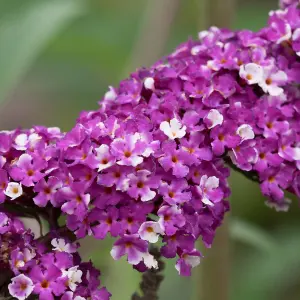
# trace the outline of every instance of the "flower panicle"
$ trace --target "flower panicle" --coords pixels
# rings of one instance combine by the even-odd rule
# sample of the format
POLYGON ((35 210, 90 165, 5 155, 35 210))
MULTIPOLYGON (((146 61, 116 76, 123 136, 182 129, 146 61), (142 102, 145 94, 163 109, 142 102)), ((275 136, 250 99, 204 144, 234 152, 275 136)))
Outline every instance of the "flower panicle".
POLYGON ((201 239, 206 247, 211 247, 216 231, 229 208, 230 189, 227 180, 230 174, 228 165, 258 180, 267 205, 281 211, 287 210, 291 201, 285 197, 285 190, 300 196, 300 104, 299 99, 300 57, 300 13, 295 0, 281 0, 282 10, 270 12, 268 26, 255 33, 248 30, 234 32, 213 27, 199 34, 198 39, 181 44, 174 52, 148 69, 138 70, 116 88, 110 87, 96 111, 81 113, 73 129, 65 134, 57 128, 35 127, 29 130, 4 131, 0 133, 0 232, 1 245, 0 254, 6 267, 14 273, 9 286, 10 295, 23 300, 31 294, 61 297, 61 299, 109 299, 110 295, 105 289, 99 289, 98 273, 90 263, 82 263, 72 241, 59 234, 57 220, 60 214, 66 215, 66 228, 79 239, 89 235, 97 239, 104 239, 109 235, 117 239, 110 252, 115 261, 126 255, 128 262, 141 272, 151 269, 157 269, 159 264, 149 249, 161 240, 160 255, 166 258, 178 257, 175 266, 180 275, 189 276, 192 268, 199 264, 202 255, 196 248, 196 240, 201 239), (23 227, 16 217, 35 213, 50 221, 51 233, 56 232, 49 249, 44 239, 39 239, 23 227))

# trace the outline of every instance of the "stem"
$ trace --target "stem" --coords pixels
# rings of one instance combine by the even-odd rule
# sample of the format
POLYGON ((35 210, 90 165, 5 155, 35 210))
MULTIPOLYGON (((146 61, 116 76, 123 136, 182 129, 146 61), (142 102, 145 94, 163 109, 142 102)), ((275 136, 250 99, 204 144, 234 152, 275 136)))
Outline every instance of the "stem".
POLYGON ((161 256, 159 249, 155 248, 154 248, 150 250, 150 254, 152 254, 158 262, 158 269, 151 269, 145 272, 142 276, 142 280, 140 284, 140 288, 143 294, 144 295, 140 296, 136 293, 134 293, 131 299, 132 300, 158 300, 159 298, 158 293, 160 285, 163 280, 164 276, 160 273, 164 270, 165 266, 164 262, 162 261, 161 256))

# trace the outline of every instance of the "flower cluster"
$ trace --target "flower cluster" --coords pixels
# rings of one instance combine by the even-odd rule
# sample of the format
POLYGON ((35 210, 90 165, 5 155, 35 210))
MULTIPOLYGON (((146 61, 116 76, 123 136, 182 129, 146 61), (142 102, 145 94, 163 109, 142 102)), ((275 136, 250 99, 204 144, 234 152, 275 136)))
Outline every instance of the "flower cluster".
POLYGON ((12 273, 12 277, 8 286, 8 290, 11 296, 21 300, 25 299, 30 295, 37 295, 39 299, 52 300, 56 296, 63 300, 83 300, 91 297, 92 299, 105 300, 109 299, 110 295, 105 288, 98 289, 100 282, 98 279, 100 272, 94 268, 90 262, 86 263, 81 261, 79 254, 77 252, 77 245, 72 244, 61 238, 53 238, 50 247, 38 239, 34 240, 33 234, 24 228, 21 222, 14 218, 6 214, 0 212, 0 261, 1 271, 7 271, 12 273))
MULTIPOLYGON (((83 112, 72 130, 64 135, 57 128, 47 129, 40 126, 28 131, 1 132, 0 137, 0 202, 4 207, 15 204, 33 208, 42 213, 54 210, 66 215, 66 226, 78 239, 89 235, 102 240, 109 234, 116 239, 110 254, 116 260, 126 255, 128 262, 141 271, 157 267, 157 261, 149 252, 151 245, 162 241, 160 252, 166 258, 177 257, 176 268, 181 275, 190 275, 192 268, 199 264, 201 255, 194 245, 200 237, 207 248, 211 246, 217 227, 221 225, 224 215, 229 209, 228 198, 230 191, 227 180, 230 174, 227 164, 244 173, 254 174, 269 205, 277 210, 286 210, 290 201, 284 194, 285 189, 300 197, 300 58, 300 12, 295 1, 285 1, 281 3, 285 10, 271 11, 268 26, 256 33, 246 30, 234 32, 213 27, 199 34, 199 40, 191 40, 179 46, 173 53, 150 68, 138 70, 116 88, 111 87, 102 100, 97 111, 83 112)), ((31 238, 25 239, 23 249, 15 251, 20 257, 20 267, 16 267, 12 250, 8 261, 15 275, 10 286, 11 295, 24 300, 27 294, 18 294, 26 284, 24 291, 39 293, 44 292, 42 285, 47 286, 47 295, 64 295, 62 299, 108 299, 109 295, 105 290, 95 290, 97 280, 88 279, 92 274, 99 275, 90 265, 78 263, 71 246, 59 236, 51 242, 54 248, 48 255, 56 275, 46 273, 51 270, 41 256, 47 257, 31 238), (83 289, 83 277, 92 285, 89 289, 83 289), (61 282, 70 283, 67 293, 61 286, 61 282), (33 256, 28 264, 22 257, 27 254, 33 256)), ((2 215, 0 230, 6 232, 7 215, 2 215)))

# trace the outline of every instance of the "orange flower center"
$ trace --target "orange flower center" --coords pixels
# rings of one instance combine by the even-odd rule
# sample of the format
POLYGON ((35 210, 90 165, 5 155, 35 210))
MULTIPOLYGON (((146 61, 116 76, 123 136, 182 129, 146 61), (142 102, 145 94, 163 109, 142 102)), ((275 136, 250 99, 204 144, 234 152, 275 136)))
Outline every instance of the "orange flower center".
POLYGON ((247 74, 246 77, 247 80, 252 80, 253 78, 254 77, 250 74, 247 74))
POLYGON ((23 282, 20 284, 20 289, 23 291, 27 289, 27 283, 23 282))
POLYGON ((127 158, 131 157, 132 153, 129 151, 125 151, 124 154, 125 157, 127 158))
POLYGON ((101 163, 105 165, 106 164, 108 163, 108 159, 104 158, 105 159, 102 159, 101 163))
POLYGON ((172 162, 175 163, 179 162, 178 161, 178 158, 175 156, 172 157, 172 162))
POLYGON ((140 181, 138 182, 137 183, 137 187, 141 189, 142 188, 144 187, 144 183, 140 181))
POLYGON ((272 79, 271 78, 267 78, 265 82, 266 82, 267 85, 271 85, 272 83, 272 79))
POLYGON ((27 175, 29 176, 33 176, 34 175, 34 171, 31 169, 27 171, 27 175))
POLYGON ((49 286, 49 282, 47 280, 43 280, 41 283, 41 287, 44 288, 48 288, 49 286))
POLYGON ((146 231, 149 233, 153 233, 154 232, 153 228, 149 226, 149 227, 146 228, 146 231))
POLYGON ((175 195, 176 194, 172 191, 168 191, 170 192, 168 194, 170 198, 173 198, 175 195))

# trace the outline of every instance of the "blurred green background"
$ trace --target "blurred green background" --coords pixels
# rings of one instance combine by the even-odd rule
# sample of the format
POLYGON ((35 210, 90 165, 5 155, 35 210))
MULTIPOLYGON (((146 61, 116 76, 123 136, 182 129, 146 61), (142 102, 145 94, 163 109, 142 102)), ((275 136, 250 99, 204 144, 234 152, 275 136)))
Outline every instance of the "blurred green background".
MULTIPOLYGON (((197 32, 210 24, 225 25, 234 29, 244 28, 257 30, 266 24, 269 10, 277 7, 277 0, 229 0, 81 0, 0 0, 0 130, 14 128, 18 126, 27 127, 37 124, 60 127, 69 131, 80 111, 96 109, 98 101, 107 90, 109 85, 115 85, 132 70, 143 65, 149 65, 162 55, 167 54, 178 44, 190 37, 197 38, 197 32)), ((232 185, 232 210, 224 228, 220 231, 213 248, 204 252, 206 257, 191 278, 179 278, 172 262, 167 263, 166 278, 160 291, 162 300, 283 300, 300 300, 300 240, 298 231, 300 220, 300 212, 296 199, 288 213, 278 213, 266 207, 257 185, 248 181, 238 174, 233 174, 231 179, 232 185)), ((115 262, 110 258, 109 249, 112 241, 96 242, 88 238, 83 242, 82 253, 86 259, 92 258, 96 265, 101 268, 103 282, 113 294, 112 300, 130 299, 130 295, 137 289, 140 276, 124 261, 115 262)))

